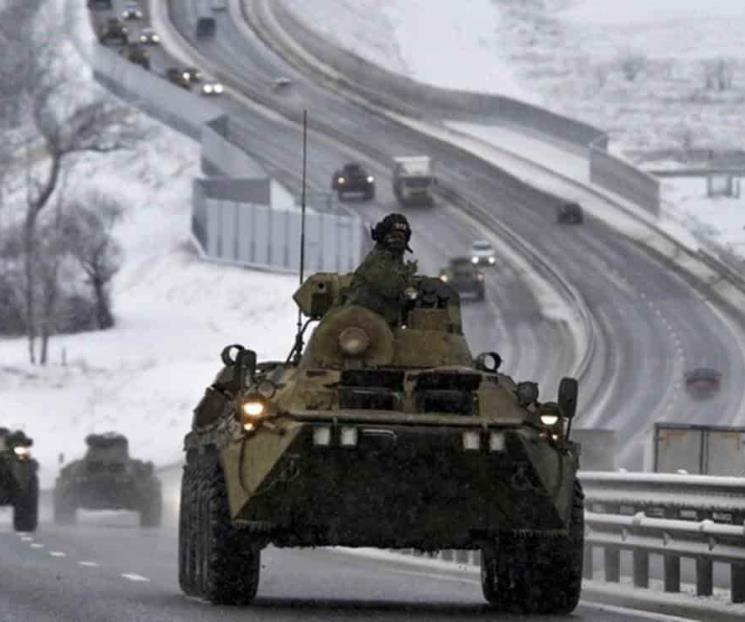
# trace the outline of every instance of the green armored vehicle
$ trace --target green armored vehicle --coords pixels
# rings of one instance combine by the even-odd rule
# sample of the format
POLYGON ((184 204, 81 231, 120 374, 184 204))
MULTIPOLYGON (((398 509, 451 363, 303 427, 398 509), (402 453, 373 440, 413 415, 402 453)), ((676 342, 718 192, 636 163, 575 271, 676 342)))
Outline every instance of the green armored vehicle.
POLYGON ((0 505, 12 505, 14 509, 13 516, 13 526, 16 531, 33 531, 37 528, 38 518, 38 496, 39 492, 38 473, 38 464, 30 455, 30 451, 33 441, 21 431, 12 432, 6 428, 0 428, 0 505))
MULTIPOLYGON (((492 352, 473 357, 463 335, 458 294, 438 278, 410 275, 395 315, 383 315, 356 303, 365 296, 353 295, 355 275, 315 274, 305 281, 293 298, 308 320, 320 320, 302 353, 302 331, 286 362, 257 362, 255 352, 234 344, 222 350, 223 367, 194 412, 192 430, 185 438, 186 463, 182 480, 179 550, 180 585, 186 593, 224 604, 250 603, 258 589, 261 549, 270 544, 281 547, 341 546, 420 549, 472 549, 481 550, 483 593, 497 609, 530 612, 570 612, 576 605, 580 594, 583 538, 583 494, 577 481, 578 449, 568 438, 568 427, 576 409, 577 385, 571 378, 562 381, 557 402, 539 403, 536 383, 518 383, 498 371, 500 357, 492 352)), ((381 245, 366 258, 388 251, 381 245)))
POLYGON ((54 493, 54 520, 56 524, 73 524, 76 520, 76 509, 81 508, 91 510, 118 509, 139 511, 141 526, 150 527, 161 525, 162 497, 160 480, 154 475, 153 463, 130 458, 127 439, 122 434, 113 433, 88 435, 85 440, 88 448, 83 459, 72 462, 64 467, 57 478, 54 493))

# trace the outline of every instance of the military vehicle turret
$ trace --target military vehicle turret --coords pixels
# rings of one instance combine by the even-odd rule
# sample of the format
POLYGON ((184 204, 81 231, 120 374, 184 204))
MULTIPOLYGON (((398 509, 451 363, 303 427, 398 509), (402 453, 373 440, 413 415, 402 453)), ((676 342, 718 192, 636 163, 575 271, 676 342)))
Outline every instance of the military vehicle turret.
POLYGON ((88 448, 84 458, 70 463, 62 469, 56 481, 54 492, 54 521, 58 524, 73 524, 76 520, 76 509, 81 508, 91 510, 118 509, 132 510, 140 512, 140 525, 147 527, 157 526, 161 523, 162 497, 160 480, 154 475, 153 463, 134 459, 129 456, 128 441, 123 435, 114 433, 88 435, 85 440, 88 448))
POLYGON ((570 612, 580 595, 583 535, 583 495, 576 477, 579 450, 567 434, 576 408, 577 384, 572 378, 561 381, 557 402, 539 402, 536 383, 518 383, 498 371, 501 360, 494 352, 473 356, 463 335, 458 294, 447 284, 434 277, 414 276, 403 294, 397 320, 391 321, 366 308, 345 303, 352 276, 319 272, 307 279, 293 297, 306 318, 319 321, 302 354, 300 338, 286 362, 258 362, 254 351, 234 344, 222 350, 223 367, 194 411, 192 430, 185 438, 186 464, 183 472, 179 534, 179 577, 182 590, 220 604, 250 603, 258 590, 261 548, 269 544, 281 547, 342 546, 420 549, 480 549, 485 598, 497 609, 530 612, 570 612))
POLYGON ((30 451, 33 441, 21 431, 12 432, 6 428, 0 428, 0 505, 13 505, 13 526, 16 531, 35 531, 38 521, 38 495, 39 491, 38 474, 38 463, 31 458, 30 451))

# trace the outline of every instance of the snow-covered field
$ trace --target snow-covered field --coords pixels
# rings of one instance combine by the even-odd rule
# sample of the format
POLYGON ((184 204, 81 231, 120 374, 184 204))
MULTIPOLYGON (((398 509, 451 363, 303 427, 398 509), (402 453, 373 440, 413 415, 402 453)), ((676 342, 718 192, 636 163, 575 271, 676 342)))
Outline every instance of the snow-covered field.
MULTIPOLYGON (((79 160, 69 180, 77 193, 92 187, 118 197, 126 211, 114 234, 124 251, 124 266, 114 280, 113 302, 117 325, 108 331, 53 337, 48 367, 30 366, 24 339, 0 339, 0 426, 24 429, 35 440, 34 453, 41 463, 42 485, 50 486, 57 471, 59 453, 68 460, 82 455, 86 433, 116 430, 129 436, 133 455, 164 464, 179 460, 183 436, 191 421, 191 411, 218 370, 221 347, 238 342, 256 349, 261 358, 284 358, 292 342, 297 310, 290 297, 298 285, 296 277, 208 264, 198 259, 190 243, 191 182, 199 173, 199 148, 197 144, 133 111, 132 115, 148 134, 133 150, 79 160)), ((21 194, 12 194, 4 207, 12 210, 21 194)), ((65 53, 76 54, 65 46, 65 53)))
MULTIPOLYGON (((741 0, 625 0, 467 0, 459 3, 418 0, 284 0, 306 23, 359 55, 386 68, 435 85, 508 95, 599 126, 611 135, 611 149, 639 155, 646 150, 705 148, 716 150, 742 149, 745 126, 745 39, 740 35, 745 23, 745 3, 741 0)), ((703 182, 665 180, 662 189, 672 221, 745 253, 745 199, 708 199, 703 182)), ((530 137, 517 137, 510 128, 457 128, 529 157, 532 152, 539 163, 558 162, 561 173, 586 182, 587 170, 576 157, 558 158, 530 137)))

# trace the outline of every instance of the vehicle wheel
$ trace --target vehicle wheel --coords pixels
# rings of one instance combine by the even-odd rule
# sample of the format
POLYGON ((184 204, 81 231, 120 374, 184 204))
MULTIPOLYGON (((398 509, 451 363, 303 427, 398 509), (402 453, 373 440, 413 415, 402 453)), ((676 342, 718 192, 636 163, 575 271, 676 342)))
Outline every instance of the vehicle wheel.
POLYGON ((140 511, 140 527, 158 527, 161 525, 162 515, 162 495, 160 487, 159 485, 156 490, 145 501, 140 511))
POLYGON ((15 501, 13 519, 14 531, 30 532, 36 530, 38 523, 38 498, 39 494, 38 477, 35 473, 31 479, 27 489, 19 494, 15 501))
POLYGON ((236 528, 231 522, 224 476, 219 466, 215 464, 210 468, 200 469, 202 514, 200 528, 204 536, 203 565, 204 571, 203 584, 204 590, 202 595, 208 600, 216 604, 233 605, 249 604, 255 597, 259 583, 260 571, 260 545, 249 530, 236 528))
POLYGON ((484 597, 495 609, 522 614, 567 614, 574 610, 579 600, 581 588, 584 532, 584 496, 579 482, 575 482, 574 496, 568 537, 559 539, 504 537, 498 539, 494 546, 482 549, 481 579, 484 597))
POLYGON ((54 522, 57 525, 71 525, 76 523, 76 507, 64 494, 55 490, 54 495, 54 510, 53 508, 54 522))
POLYGON ((195 538, 197 534, 194 525, 196 516, 195 509, 195 480, 194 467, 187 462, 182 474, 180 498, 178 545, 179 585, 184 593, 190 596, 198 595, 198 588, 196 584, 196 571, 195 538))

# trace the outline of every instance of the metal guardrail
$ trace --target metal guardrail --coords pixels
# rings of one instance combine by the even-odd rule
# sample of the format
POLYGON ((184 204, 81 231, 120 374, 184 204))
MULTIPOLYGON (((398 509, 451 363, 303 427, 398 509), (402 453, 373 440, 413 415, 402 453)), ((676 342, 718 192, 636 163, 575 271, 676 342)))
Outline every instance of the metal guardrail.
POLYGON ((586 529, 584 567, 584 578, 593 578, 594 548, 602 548, 605 582, 620 582, 622 551, 630 551, 632 558, 632 579, 635 587, 649 588, 650 554, 661 555, 663 560, 663 583, 665 592, 679 592, 681 581, 681 559, 687 558, 695 560, 696 591, 699 596, 711 596, 713 592, 713 562, 729 564, 731 599, 733 603, 745 603, 745 478, 649 473, 624 473, 587 472, 580 475, 585 491, 585 515, 586 529))
MULTIPOLYGON (((632 558, 632 581, 635 588, 650 588, 650 555, 660 555, 663 562, 663 584, 665 592, 676 593, 681 591, 681 559, 695 560, 696 591, 699 596, 711 596, 713 592, 713 566, 715 562, 730 566, 730 590, 732 603, 745 603, 745 478, 651 473, 595 472, 579 472, 585 492, 585 547, 583 571, 585 579, 594 579, 594 550, 599 547, 603 553, 603 575, 606 582, 621 583, 621 551, 629 551, 632 558)), ((433 554, 410 550, 398 551, 420 557, 432 557, 457 564, 480 565, 480 553, 472 550, 444 550, 433 554)))

